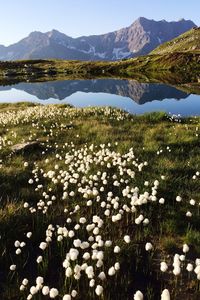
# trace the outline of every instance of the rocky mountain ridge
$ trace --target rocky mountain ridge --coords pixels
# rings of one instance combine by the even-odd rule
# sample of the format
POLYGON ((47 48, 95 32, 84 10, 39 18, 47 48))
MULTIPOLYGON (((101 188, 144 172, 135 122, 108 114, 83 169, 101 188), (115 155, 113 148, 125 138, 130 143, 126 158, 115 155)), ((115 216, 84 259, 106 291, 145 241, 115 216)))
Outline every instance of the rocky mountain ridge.
POLYGON ((174 38, 196 26, 192 21, 183 19, 178 21, 168 22, 164 20, 158 21, 150 20, 143 17, 139 18, 128 27, 109 33, 101 35, 84 36, 77 38, 73 38, 55 30, 44 33, 38 31, 32 32, 29 36, 14 44, 7 47, 0 45, 0 60, 11 60, 34 59, 48 59, 52 58, 56 59, 77 60, 117 60, 134 57, 147 54, 161 44, 171 40, 174 38))

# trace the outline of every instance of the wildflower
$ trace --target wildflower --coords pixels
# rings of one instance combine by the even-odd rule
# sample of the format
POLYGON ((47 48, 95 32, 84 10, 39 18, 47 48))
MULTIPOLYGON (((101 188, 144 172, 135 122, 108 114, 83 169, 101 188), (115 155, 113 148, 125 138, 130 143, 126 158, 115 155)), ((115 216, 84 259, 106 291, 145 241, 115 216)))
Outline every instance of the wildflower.
POLYGON ((14 245, 16 248, 20 247, 20 243, 17 239, 14 244, 14 245))
POLYGON ((192 272, 193 270, 193 265, 190 263, 188 263, 186 269, 188 272, 192 272))
POLYGON ((44 286, 42 289, 42 294, 46 296, 47 295, 49 294, 50 290, 48 286, 44 286))
POLYGON ((153 249, 153 245, 150 243, 146 243, 145 248, 146 251, 151 251, 153 249))
POLYGON ((188 217, 192 217, 192 213, 189 211, 187 211, 186 216, 188 217))
POLYGON ((189 246, 186 244, 184 244, 183 247, 183 253, 185 253, 189 252, 189 246))
POLYGON ((71 295, 74 299, 77 295, 78 294, 76 290, 72 290, 71 295))
POLYGON ((164 198, 160 198, 159 201, 160 204, 164 204, 165 203, 165 199, 164 198))
POLYGON ((28 279, 24 278, 26 279, 23 279, 22 283, 25 287, 28 283, 28 279))
POLYGON ((10 270, 13 271, 17 270, 16 269, 16 264, 15 266, 14 264, 10 266, 10 270))
POLYGON ((30 292, 32 296, 33 295, 37 293, 38 291, 37 287, 33 286, 30 288, 30 292))
POLYGON ((130 243, 130 236, 129 235, 125 235, 124 238, 124 240, 127 244, 130 243))
POLYGON ((63 296, 63 300, 71 300, 71 295, 67 294, 63 296))
POLYGON ((39 276, 36 278, 36 283, 37 285, 41 285, 45 282, 44 281, 43 277, 39 276))
POLYGON ((168 268, 167 264, 165 263, 167 262, 161 262, 160 267, 160 269, 162 272, 166 272, 168 268))
POLYGON ((196 202, 194 201, 196 200, 192 199, 190 201, 190 205, 194 206, 196 202))
POLYGON ((170 294, 168 290, 169 289, 164 289, 161 295, 161 300, 170 300, 170 294))
POLYGON ((28 232, 26 235, 28 239, 29 238, 30 239, 32 235, 32 232, 28 232))
POLYGON ((57 289, 55 288, 51 288, 49 294, 50 298, 56 298, 58 295, 59 294, 57 289))
POLYGON ((114 267, 110 267, 112 268, 109 268, 108 273, 109 276, 114 276, 116 272, 114 267))
POLYGON ((114 253, 119 253, 120 251, 120 247, 119 246, 115 246, 114 251, 114 253))
POLYGON ((40 249, 45 250, 47 246, 47 243, 43 242, 41 242, 39 246, 40 249))
POLYGON ((21 254, 21 249, 19 247, 16 251, 17 256, 18 255, 21 254))
POLYGON ((96 289, 95 290, 95 294, 96 292, 97 296, 100 296, 103 292, 103 287, 101 285, 97 285, 96 289))
POLYGON ((182 200, 181 196, 177 196, 176 199, 177 202, 181 202, 182 200))
POLYGON ((42 262, 43 259, 42 256, 38 256, 36 261, 38 264, 42 262))
POLYGON ((142 292, 138 290, 135 294, 134 296, 134 300, 143 300, 143 296, 142 292))

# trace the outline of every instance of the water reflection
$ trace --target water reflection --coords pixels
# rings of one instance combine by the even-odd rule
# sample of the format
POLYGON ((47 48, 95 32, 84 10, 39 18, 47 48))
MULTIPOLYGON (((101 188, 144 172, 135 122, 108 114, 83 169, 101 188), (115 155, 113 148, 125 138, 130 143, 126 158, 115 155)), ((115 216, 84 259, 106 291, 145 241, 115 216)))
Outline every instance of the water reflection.
POLYGON ((130 98, 139 104, 143 104, 155 100, 162 100, 168 98, 174 98, 178 100, 185 98, 189 95, 173 87, 162 84, 156 84, 140 83, 136 81, 130 80, 100 79, 102 80, 79 80, 57 81, 37 83, 21 83, 14 85, 4 87, 0 87, 0 91, 4 90, 10 90, 12 87, 18 90, 22 90, 30 94, 35 96, 41 100, 47 100, 51 98, 56 99, 62 100, 68 97, 77 92, 105 93, 118 95, 130 98))
POLYGON ((99 79, 97 80, 74 80, 56 81, 33 83, 20 83, 15 85, 5 86, 0 86, 0 101, 3 102, 5 101, 10 102, 22 100, 35 101, 45 103, 59 103, 61 100, 66 103, 70 103, 76 106, 101 105, 110 105, 119 107, 135 113, 142 113, 148 111, 163 110, 174 113, 191 114, 195 114, 200 115, 200 96, 191 95, 172 86, 163 84, 147 83, 140 83, 134 80, 104 79, 99 79))

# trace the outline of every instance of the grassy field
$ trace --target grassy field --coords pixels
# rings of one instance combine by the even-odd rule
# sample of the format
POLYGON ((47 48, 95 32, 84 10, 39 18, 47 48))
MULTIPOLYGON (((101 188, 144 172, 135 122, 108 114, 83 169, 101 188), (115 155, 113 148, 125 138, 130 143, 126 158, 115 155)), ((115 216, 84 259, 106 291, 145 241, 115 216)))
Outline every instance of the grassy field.
POLYGON ((88 78, 106 78, 110 77, 121 78, 129 78, 139 80, 145 82, 160 82, 174 84, 198 83, 200 78, 200 52, 188 51, 186 52, 174 52, 164 53, 163 55, 157 54, 152 54, 131 59, 112 62, 100 61, 77 61, 55 60, 30 60, 10 62, 0 62, 0 84, 9 84, 24 81, 29 81, 42 80, 40 81, 51 80, 57 78, 75 79, 88 78))
POLYGON ((199 188, 200 172, 199 138, 200 118, 186 118, 170 117, 163 113, 153 113, 140 116, 134 116, 119 110, 110 108, 90 108, 78 109, 65 105, 35 105, 30 103, 0 104, 0 296, 2 300, 31 299, 45 299, 114 300, 144 299, 159 300, 168 290, 172 299, 200 299, 200 216, 200 192, 199 188), (15 145, 36 142, 23 148, 15 145))

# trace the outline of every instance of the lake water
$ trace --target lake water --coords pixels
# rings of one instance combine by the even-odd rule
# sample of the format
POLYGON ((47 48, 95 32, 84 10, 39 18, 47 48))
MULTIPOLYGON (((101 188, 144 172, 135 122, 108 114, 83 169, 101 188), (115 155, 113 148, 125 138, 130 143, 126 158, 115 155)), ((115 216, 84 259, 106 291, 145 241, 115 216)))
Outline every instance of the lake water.
POLYGON ((12 102, 27 101, 36 102, 44 104, 55 103, 68 103, 77 107, 96 106, 111 106, 121 108, 134 114, 141 114, 146 112, 159 111, 163 111, 174 114, 180 114, 184 116, 193 115, 200 115, 200 95, 188 94, 172 86, 161 84, 140 83, 133 80, 103 79, 99 79, 97 80, 75 80, 55 81, 35 83, 21 83, 14 85, 4 86, 0 86, 0 103, 5 102, 12 102))

